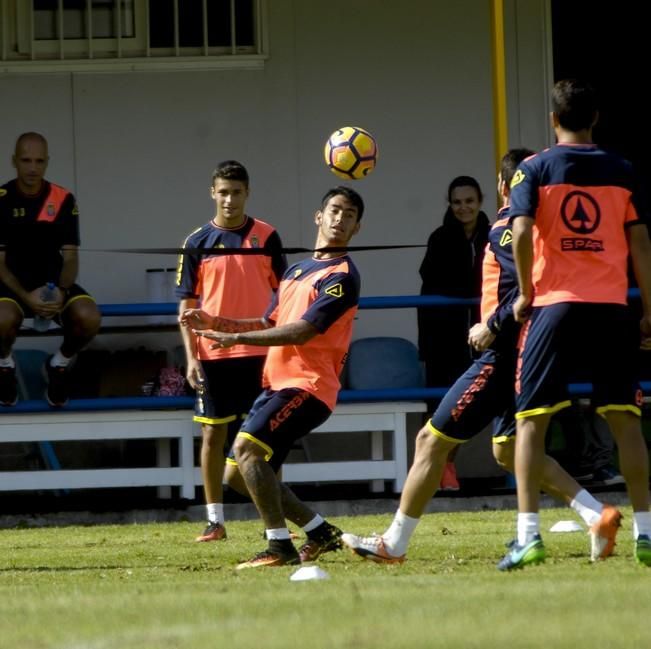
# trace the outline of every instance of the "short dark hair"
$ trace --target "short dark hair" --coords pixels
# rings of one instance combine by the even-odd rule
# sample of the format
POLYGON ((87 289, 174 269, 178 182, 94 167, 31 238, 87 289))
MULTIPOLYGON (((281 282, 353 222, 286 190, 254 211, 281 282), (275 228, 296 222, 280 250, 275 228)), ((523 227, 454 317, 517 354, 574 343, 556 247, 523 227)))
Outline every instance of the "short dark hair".
POLYGON ((18 136, 15 145, 15 152, 18 152, 19 147, 27 140, 34 140, 39 142, 44 145, 47 150, 48 144, 46 138, 42 134, 35 132, 25 132, 18 136))
POLYGON ((214 170, 212 176, 212 185, 214 185, 217 179, 233 180, 243 182, 248 190, 249 184, 249 175, 244 165, 234 160, 225 160, 227 161, 220 162, 214 170))
POLYGON ((500 164, 500 172, 501 180, 506 183, 509 188, 518 165, 524 160, 534 154, 534 151, 526 148, 512 148, 502 158, 500 164))
POLYGON ((480 186, 478 182, 475 178, 468 176, 458 176, 451 181, 448 187, 447 194, 447 199, 450 203, 452 199, 452 192, 455 188, 468 186, 475 189, 477 193, 479 201, 483 201, 483 194, 480 186))
POLYGON ((360 221, 364 212, 364 203, 362 198, 358 192, 347 186, 341 185, 328 190, 321 200, 321 208, 324 210, 331 198, 335 196, 342 195, 352 203, 357 209, 357 221, 360 221))
POLYGON ((551 96, 553 112, 557 115, 559 124, 562 128, 574 132, 590 128, 594 124, 598 109, 598 103, 595 90, 588 82, 575 79, 563 79, 554 85, 551 96))

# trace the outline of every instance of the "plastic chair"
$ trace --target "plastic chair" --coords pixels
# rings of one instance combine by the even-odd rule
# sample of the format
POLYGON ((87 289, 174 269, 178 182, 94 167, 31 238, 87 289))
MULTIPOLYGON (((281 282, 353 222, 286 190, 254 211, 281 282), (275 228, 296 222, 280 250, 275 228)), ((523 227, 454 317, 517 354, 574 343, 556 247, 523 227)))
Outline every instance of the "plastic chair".
POLYGON ((424 375, 417 348, 411 341, 399 337, 370 337, 356 340, 351 345, 347 365, 347 384, 350 389, 362 389, 413 388, 424 387, 424 375))

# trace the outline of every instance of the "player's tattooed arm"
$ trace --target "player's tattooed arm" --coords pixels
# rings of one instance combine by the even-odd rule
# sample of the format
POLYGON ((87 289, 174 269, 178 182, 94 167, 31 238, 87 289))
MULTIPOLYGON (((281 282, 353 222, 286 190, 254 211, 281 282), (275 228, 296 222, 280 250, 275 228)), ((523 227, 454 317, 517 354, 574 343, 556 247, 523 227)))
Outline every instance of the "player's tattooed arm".
POLYGON ((271 325, 265 320, 260 318, 252 319, 243 319, 237 320, 216 316, 214 316, 211 329, 218 331, 229 333, 239 333, 262 330, 267 328, 271 325))
POLYGON ((261 318, 247 319, 240 320, 227 318, 219 316, 213 316, 200 309, 188 309, 181 314, 180 318, 180 322, 182 326, 194 331, 213 330, 229 333, 234 333, 254 331, 265 329, 271 326, 267 321, 261 318))
POLYGON ((303 319, 275 327, 270 326, 262 330, 254 330, 247 332, 240 332, 228 333, 223 331, 195 330, 196 334, 213 341, 210 349, 227 348, 237 344, 262 346, 303 345, 319 333, 315 326, 303 319))

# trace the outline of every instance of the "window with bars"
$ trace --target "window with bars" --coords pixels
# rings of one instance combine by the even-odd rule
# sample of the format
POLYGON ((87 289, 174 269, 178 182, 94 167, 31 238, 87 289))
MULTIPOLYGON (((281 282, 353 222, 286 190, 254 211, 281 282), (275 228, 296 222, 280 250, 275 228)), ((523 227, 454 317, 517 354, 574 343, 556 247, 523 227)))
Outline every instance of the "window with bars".
POLYGON ((125 60, 154 61, 192 60, 215 61, 238 58, 261 59, 265 57, 263 14, 263 0, 10 0, 0 1, 2 32, 1 62, 75 62, 99 60, 104 62, 125 60))

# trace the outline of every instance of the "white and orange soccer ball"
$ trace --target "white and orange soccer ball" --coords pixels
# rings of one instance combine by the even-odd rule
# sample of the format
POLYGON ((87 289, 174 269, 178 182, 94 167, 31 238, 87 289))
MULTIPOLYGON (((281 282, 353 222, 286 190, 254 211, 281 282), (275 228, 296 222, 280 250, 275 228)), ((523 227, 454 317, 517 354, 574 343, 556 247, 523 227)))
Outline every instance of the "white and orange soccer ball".
POLYGON ((326 164, 333 173, 342 179, 355 180, 363 178, 372 172, 376 165, 378 157, 378 148, 374 137, 367 131, 359 127, 345 126, 332 133, 325 144, 324 153, 326 164))

